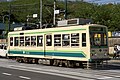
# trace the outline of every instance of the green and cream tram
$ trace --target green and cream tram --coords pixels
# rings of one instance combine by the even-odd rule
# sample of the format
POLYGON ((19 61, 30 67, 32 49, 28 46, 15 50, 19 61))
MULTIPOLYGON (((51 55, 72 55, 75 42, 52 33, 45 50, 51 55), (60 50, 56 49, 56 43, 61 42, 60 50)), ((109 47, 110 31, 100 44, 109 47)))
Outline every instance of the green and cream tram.
POLYGON ((78 25, 68 26, 49 28, 42 29, 26 30, 9 32, 8 37, 8 56, 12 58, 12 57, 16 58, 17 61, 22 62, 36 62, 45 63, 53 65, 58 65, 63 64, 69 66, 78 63, 89 62, 109 60, 108 49, 108 36, 107 27, 102 25, 94 24, 87 24, 85 25, 78 25))

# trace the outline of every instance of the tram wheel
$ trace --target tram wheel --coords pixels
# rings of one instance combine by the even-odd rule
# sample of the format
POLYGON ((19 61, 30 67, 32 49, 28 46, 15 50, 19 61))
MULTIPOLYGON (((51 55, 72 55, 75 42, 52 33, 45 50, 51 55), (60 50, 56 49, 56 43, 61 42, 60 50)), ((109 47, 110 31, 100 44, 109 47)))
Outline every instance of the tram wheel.
POLYGON ((67 66, 68 68, 73 67, 77 66, 76 65, 74 61, 67 61, 67 66))
POLYGON ((53 66, 54 62, 54 60, 50 59, 50 66, 53 66))

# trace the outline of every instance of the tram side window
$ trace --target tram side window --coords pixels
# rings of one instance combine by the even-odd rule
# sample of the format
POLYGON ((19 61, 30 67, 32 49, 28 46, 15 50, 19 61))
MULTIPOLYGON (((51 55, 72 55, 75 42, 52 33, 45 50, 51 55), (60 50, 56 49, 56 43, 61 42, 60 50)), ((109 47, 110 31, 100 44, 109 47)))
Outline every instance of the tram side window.
POLYGON ((55 35, 54 36, 54 46, 61 46, 61 34, 57 34, 55 35))
POLYGON ((10 46, 13 46, 13 37, 10 37, 10 46))
POLYGON ((24 37, 20 37, 20 46, 24 46, 24 37))
POLYGON ((36 46, 36 36, 31 36, 31 46, 36 46))
POLYGON ((25 39, 25 46, 30 46, 30 36, 26 36, 25 39))
POLYGON ((82 33, 82 46, 85 47, 86 45, 86 33, 82 33))
POLYGON ((70 35, 68 34, 63 34, 62 37, 62 46, 70 46, 70 35))
POLYGON ((71 47, 74 47, 79 46, 79 33, 72 33, 71 36, 71 47))
POLYGON ((19 39, 20 38, 16 37, 14 39, 14 46, 18 46, 19 44, 19 39))
POLYGON ((52 35, 46 35, 46 46, 52 46, 52 35))
POLYGON ((37 36, 37 46, 43 46, 43 36, 37 36))

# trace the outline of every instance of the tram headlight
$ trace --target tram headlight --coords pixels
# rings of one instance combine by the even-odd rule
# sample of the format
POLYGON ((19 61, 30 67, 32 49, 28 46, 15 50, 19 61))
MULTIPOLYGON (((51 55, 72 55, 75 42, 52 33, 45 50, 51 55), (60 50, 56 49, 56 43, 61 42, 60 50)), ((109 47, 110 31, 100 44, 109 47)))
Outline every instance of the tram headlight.
POLYGON ((93 54, 96 56, 97 56, 97 53, 93 54))
POLYGON ((91 53, 91 56, 97 56, 97 53, 91 53))
POLYGON ((108 54, 106 53, 104 53, 104 56, 108 56, 108 54))
POLYGON ((91 53, 91 56, 93 56, 93 53, 91 53))
POLYGON ((94 56, 96 53, 95 52, 91 52, 91 56, 94 56))

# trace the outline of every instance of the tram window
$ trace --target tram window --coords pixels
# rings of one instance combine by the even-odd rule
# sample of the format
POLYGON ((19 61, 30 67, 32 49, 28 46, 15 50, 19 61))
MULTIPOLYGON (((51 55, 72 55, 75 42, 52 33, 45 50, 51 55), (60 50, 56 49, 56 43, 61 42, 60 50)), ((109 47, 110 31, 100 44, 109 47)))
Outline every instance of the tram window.
POLYGON ((19 44, 19 39, 20 38, 16 37, 14 39, 14 46, 18 46, 19 44))
POLYGON ((50 35, 46 35, 46 46, 52 46, 52 36, 50 35))
POLYGON ((43 46, 43 36, 37 36, 37 46, 43 46))
POLYGON ((85 47, 86 45, 86 33, 82 33, 82 46, 85 47))
POLYGON ((70 46, 70 35, 68 34, 63 34, 62 37, 62 46, 70 46))
POLYGON ((55 35, 54 36, 54 46, 61 46, 61 34, 57 34, 55 35))
POLYGON ((79 46, 79 33, 72 33, 71 36, 71 47, 79 46))
POLYGON ((24 37, 20 37, 20 46, 24 46, 24 37))
POLYGON ((31 36, 31 46, 36 46, 36 36, 31 36))
POLYGON ((10 37, 10 46, 13 46, 13 37, 10 37))
POLYGON ((25 46, 30 46, 30 36, 26 36, 25 39, 25 46))

